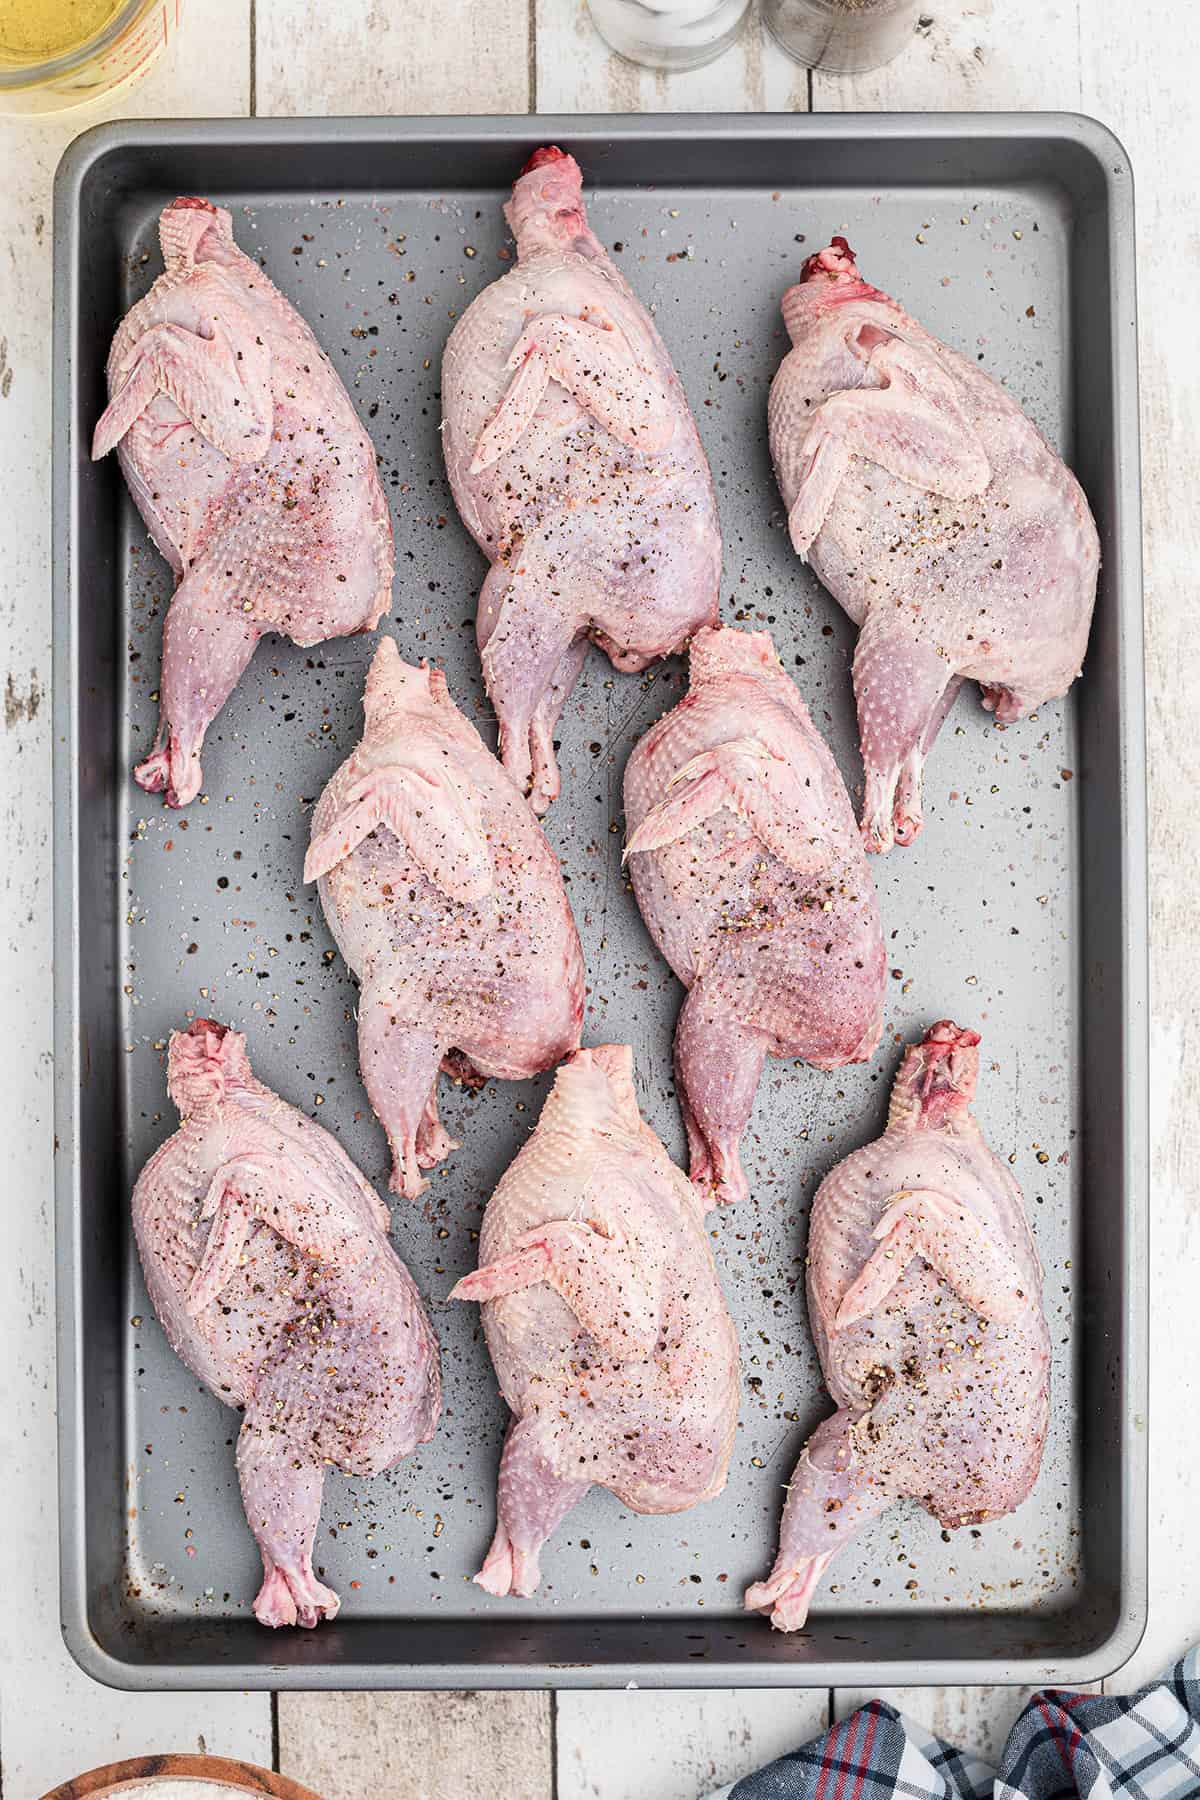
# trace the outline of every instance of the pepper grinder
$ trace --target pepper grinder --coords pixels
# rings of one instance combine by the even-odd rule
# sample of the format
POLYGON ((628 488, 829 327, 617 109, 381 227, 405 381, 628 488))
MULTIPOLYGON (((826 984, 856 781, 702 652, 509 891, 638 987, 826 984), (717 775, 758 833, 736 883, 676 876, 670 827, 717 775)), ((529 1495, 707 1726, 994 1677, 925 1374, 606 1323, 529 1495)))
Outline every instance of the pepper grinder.
POLYGON ((763 19, 774 38, 789 55, 806 66, 837 74, 863 73, 882 66, 897 56, 910 38, 919 0, 764 0, 763 19))

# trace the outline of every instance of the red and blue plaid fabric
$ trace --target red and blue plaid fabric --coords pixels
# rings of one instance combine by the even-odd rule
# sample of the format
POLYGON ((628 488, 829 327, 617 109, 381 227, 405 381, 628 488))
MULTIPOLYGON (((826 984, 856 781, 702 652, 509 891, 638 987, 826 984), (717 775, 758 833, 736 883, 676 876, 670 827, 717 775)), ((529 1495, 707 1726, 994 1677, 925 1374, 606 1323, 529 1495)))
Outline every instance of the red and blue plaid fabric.
POLYGON ((1051 1688, 1034 1696, 1011 1732, 998 1771, 952 1748, 884 1702, 872 1701, 818 1740, 719 1791, 710 1800, 1066 1800, 1196 1800, 1200 1795, 1200 1650, 1193 1650, 1163 1679, 1130 1696, 1080 1694, 1051 1688))

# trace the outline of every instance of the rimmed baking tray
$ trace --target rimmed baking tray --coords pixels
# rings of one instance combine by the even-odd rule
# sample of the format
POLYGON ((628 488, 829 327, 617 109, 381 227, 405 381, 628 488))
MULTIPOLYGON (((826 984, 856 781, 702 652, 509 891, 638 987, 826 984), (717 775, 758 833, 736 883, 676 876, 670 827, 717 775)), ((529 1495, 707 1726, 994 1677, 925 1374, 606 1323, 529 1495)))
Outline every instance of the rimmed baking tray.
MULTIPOLYGON (((1071 116, 153 122, 99 127, 68 151, 56 184, 55 778, 59 1364, 63 1621, 73 1655, 99 1679, 129 1687, 845 1684, 1092 1680, 1120 1665, 1137 1643, 1145 1613, 1146 874, 1133 221, 1129 162, 1103 126, 1071 116), (964 694, 930 760, 925 836, 876 865, 891 967, 884 1046, 873 1065, 832 1075, 775 1064, 764 1081, 747 1146, 752 1203, 712 1220, 714 1244, 741 1337, 746 1387, 726 1494, 674 1519, 637 1519, 599 1489, 560 1528, 534 1600, 497 1604, 467 1581, 488 1541, 503 1415, 471 1308, 440 1303, 474 1255, 481 1205, 536 1114, 545 1082, 447 1097, 447 1124, 464 1142, 421 1206, 395 1205, 395 1241, 431 1301, 443 1346, 447 1412, 434 1443, 374 1483, 329 1479, 317 1559, 345 1604, 316 1634, 261 1631, 248 1612, 258 1573, 232 1470, 236 1422, 174 1360, 146 1303, 130 1241, 127 1193, 142 1160, 174 1125, 163 1087, 163 1040, 188 1015, 211 1013, 245 1029, 257 1072, 332 1128, 381 1186, 386 1148, 356 1079, 352 989, 300 873, 311 801, 356 736, 369 640, 305 652, 268 640, 208 738, 205 800, 175 815, 132 785, 129 769, 152 733, 162 617, 171 584, 124 492, 116 465, 87 460, 113 326, 157 273, 156 213, 176 192, 203 192, 231 208, 237 236, 313 323, 373 433, 398 530, 394 631, 405 654, 441 660, 456 698, 490 731, 470 625, 484 566, 455 517, 439 458, 439 355, 454 316, 510 262, 500 208, 516 168, 544 140, 567 143, 584 165, 592 223, 657 318, 690 396, 718 482, 725 537, 724 616, 769 626, 854 786, 859 779, 847 668, 853 633, 790 550, 767 462, 765 392, 783 349, 777 302, 806 252, 843 230, 868 274, 1006 383, 1078 469, 1099 520, 1105 565, 1087 670, 1067 701, 1005 731, 964 694), (827 1405, 807 1335, 802 1278, 807 1201, 827 1166, 878 1129, 900 1041, 947 1014, 983 1031, 980 1118, 1022 1183, 1042 1252, 1054 1349, 1053 1425, 1038 1489, 1016 1516, 949 1538, 917 1507, 894 1508, 832 1570, 806 1632, 785 1638, 739 1611, 742 1584, 767 1569, 794 1452, 827 1405)), ((668 1048, 680 991, 653 951, 621 874, 620 778, 631 743, 681 692, 678 666, 628 679, 594 653, 560 726, 565 791, 548 824, 563 859, 589 965, 587 1039, 633 1042, 643 1112, 681 1154, 668 1048)))

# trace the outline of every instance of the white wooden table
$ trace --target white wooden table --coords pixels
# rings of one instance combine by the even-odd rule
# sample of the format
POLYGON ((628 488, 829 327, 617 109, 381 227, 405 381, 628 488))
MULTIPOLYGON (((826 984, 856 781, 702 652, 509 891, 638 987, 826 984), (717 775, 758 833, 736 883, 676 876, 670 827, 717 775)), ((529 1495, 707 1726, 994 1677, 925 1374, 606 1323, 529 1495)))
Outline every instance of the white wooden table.
MULTIPOLYGON (((1154 1200, 1152 1345, 1150 1630, 1119 1683, 1145 1680, 1200 1635, 1200 1536, 1195 1525, 1200 1346, 1200 1158, 1196 1138, 1200 1026, 1200 960, 1192 945, 1200 899, 1200 745, 1191 698, 1199 690, 1200 360, 1196 345, 1200 252, 1194 209, 1200 157, 1200 33, 1188 0, 933 0, 908 52, 883 73, 855 80, 808 77, 763 41, 756 19, 737 50, 709 69, 667 80, 607 56, 578 0, 184 0, 186 19, 170 58, 117 106, 0 127, 0 492, 5 520, 0 575, 5 727, 0 734, 0 1003, 7 1068, 6 1252, 0 1259, 3 1372, 0 1432, 0 1792, 28 1800, 70 1774, 125 1754, 203 1748, 280 1767, 333 1800, 457 1797, 484 1791, 494 1800, 684 1800, 802 1741, 860 1698, 848 1691, 402 1695, 118 1695, 94 1685, 73 1667, 58 1636, 51 1191, 49 418, 51 174, 69 136, 113 111, 153 116, 758 109, 1069 109, 1096 113, 1121 135, 1134 161, 1139 214, 1152 843, 1154 1200)), ((952 1738, 987 1749, 1001 1741, 1022 1696, 1007 1689, 907 1691, 902 1703, 952 1738)))

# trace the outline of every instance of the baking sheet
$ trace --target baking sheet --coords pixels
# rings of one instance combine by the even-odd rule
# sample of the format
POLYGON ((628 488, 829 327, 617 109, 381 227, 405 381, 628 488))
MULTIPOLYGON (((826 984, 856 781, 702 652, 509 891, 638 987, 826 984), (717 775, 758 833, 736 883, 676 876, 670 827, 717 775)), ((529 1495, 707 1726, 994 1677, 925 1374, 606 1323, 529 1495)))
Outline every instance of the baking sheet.
MULTIPOLYGON (((1118 145, 1085 120, 806 119, 221 123, 102 127, 69 152, 58 185, 57 743, 60 1279, 65 1631, 75 1655, 100 1678, 131 1686, 835 1683, 1082 1679, 1123 1662, 1140 1633, 1144 1596, 1144 849, 1130 177, 1118 145), (714 1247, 743 1348, 743 1412, 726 1493, 687 1514, 644 1520, 596 1488, 556 1533, 534 1598, 498 1604, 470 1583, 492 1532, 496 1461, 505 1420, 473 1309, 442 1298, 470 1266, 485 1198, 532 1125, 550 1080, 442 1093, 446 1127, 464 1142, 417 1205, 393 1199, 394 1241, 426 1295, 443 1348, 446 1409, 434 1443, 372 1482, 329 1476, 316 1564, 344 1601, 340 1619, 312 1634, 263 1632, 249 1614, 259 1566, 233 1474, 236 1421, 172 1356, 145 1298, 128 1222, 128 1192, 145 1158, 176 1125, 162 1079, 167 1032, 200 1013, 244 1029, 256 1074, 332 1130, 382 1191, 387 1149, 356 1076, 354 990, 301 873, 311 803, 357 738, 370 638, 305 651, 268 639, 207 738, 204 799, 174 814, 129 779, 155 728, 161 622, 172 584, 110 462, 86 462, 111 329, 158 273, 157 212, 175 192, 201 192, 232 209, 235 235, 307 317, 344 379, 377 446, 398 542, 393 630, 404 656, 441 661, 456 699, 494 743, 473 637, 474 600, 486 568, 450 502, 438 445, 440 352, 455 317, 511 262, 499 204, 532 146, 562 141, 583 163, 590 221, 657 320, 692 403, 717 482, 725 542, 723 617, 770 629, 853 789, 861 782, 848 673, 854 630, 791 551, 766 452, 766 389, 786 346, 777 303, 806 253, 844 231, 867 274, 999 377, 1080 472, 1101 525, 1106 567, 1085 678, 1069 699, 1006 731, 963 693, 927 765, 925 835, 874 864, 890 968, 884 1043, 873 1064, 832 1074, 769 1064, 744 1150, 752 1202, 711 1218, 714 1247), (900 1044, 945 1015, 983 1032, 978 1117, 1023 1187, 1043 1261, 1054 1358, 1050 1436, 1036 1492, 1014 1517, 949 1536, 914 1503, 892 1508, 830 1569, 806 1633, 784 1638, 739 1610, 742 1587, 770 1567, 785 1483, 805 1434, 828 1408, 803 1311, 807 1204, 826 1169, 880 1129, 900 1044)), ((643 1113, 682 1160, 669 1047, 681 990, 652 947, 620 869, 622 766, 637 737, 684 691, 682 664, 627 678, 593 651, 558 729, 565 791, 547 824, 566 871, 589 974, 584 1042, 630 1041, 643 1113)))

